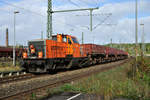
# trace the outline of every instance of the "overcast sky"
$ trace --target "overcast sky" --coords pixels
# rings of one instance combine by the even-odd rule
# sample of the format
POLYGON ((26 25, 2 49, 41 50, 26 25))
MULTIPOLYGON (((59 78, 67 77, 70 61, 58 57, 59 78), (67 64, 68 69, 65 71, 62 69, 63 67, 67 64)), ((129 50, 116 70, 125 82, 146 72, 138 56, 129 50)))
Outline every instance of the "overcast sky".
MULTIPOLYGON (((76 36, 78 39, 80 43, 81 41, 82 32, 84 32, 84 42, 87 43, 105 44, 110 43, 111 37, 114 43, 133 43, 135 40, 135 0, 53 0, 53 10, 60 10, 86 8, 90 8, 99 7, 99 9, 94 11, 93 14, 93 32, 90 32, 89 28, 90 26, 90 19, 88 15, 89 15, 89 11, 62 13, 53 14, 53 33, 55 34, 59 33, 70 34, 76 36), (112 15, 109 14, 111 13, 112 15)), ((5 31, 8 26, 9 30, 9 43, 13 45, 13 39, 14 17, 13 12, 17 10, 17 11, 21 12, 20 13, 16 15, 16 38, 17 44, 26 44, 28 40, 37 39, 41 38, 41 31, 45 32, 44 33, 44 37, 46 38, 47 16, 47 1, 49 0, 0 0, 0 45, 5 45, 5 31)), ((141 42, 141 37, 142 29, 140 25, 140 23, 144 23, 145 25, 145 36, 146 42, 150 42, 150 27, 149 29, 150 23, 150 0, 138 0, 138 32, 139 42, 141 42)))

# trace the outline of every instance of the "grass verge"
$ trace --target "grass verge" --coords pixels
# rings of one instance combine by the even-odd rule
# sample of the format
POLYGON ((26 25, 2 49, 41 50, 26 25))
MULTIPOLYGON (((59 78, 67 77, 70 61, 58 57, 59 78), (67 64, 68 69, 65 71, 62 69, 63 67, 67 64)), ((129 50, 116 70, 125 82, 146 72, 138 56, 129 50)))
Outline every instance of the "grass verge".
POLYGON ((10 72, 21 71, 21 68, 17 66, 18 67, 0 67, 0 72, 10 72))
POLYGON ((16 61, 16 66, 18 67, 14 67, 13 64, 12 59, 1 58, 0 61, 0 72, 10 72, 17 71, 21 71, 21 68, 18 66, 20 66, 19 61, 16 61))
POLYGON ((150 100, 150 85, 146 82, 138 78, 135 80, 131 80, 133 79, 129 78, 129 73, 131 69, 132 63, 133 61, 128 62, 128 63, 114 69, 110 70, 106 72, 102 72, 98 74, 91 76, 87 78, 85 78, 73 84, 66 84, 61 87, 60 88, 61 91, 66 92, 79 92, 91 94, 102 95, 104 96, 105 100, 110 100, 113 98, 119 97, 128 98, 134 100, 150 100))

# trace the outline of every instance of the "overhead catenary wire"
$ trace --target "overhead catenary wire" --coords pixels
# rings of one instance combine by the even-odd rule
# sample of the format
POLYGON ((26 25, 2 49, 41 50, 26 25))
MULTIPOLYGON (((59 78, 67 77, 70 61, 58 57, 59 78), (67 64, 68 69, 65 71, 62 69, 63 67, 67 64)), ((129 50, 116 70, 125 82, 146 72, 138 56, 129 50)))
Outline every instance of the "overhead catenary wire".
POLYGON ((0 7, 0 11, 6 12, 7 13, 11 13, 5 9, 1 9, 0 7))
MULTIPOLYGON (((77 7, 81 7, 80 8, 82 7, 80 6, 71 0, 68 0, 71 4, 77 7)), ((73 27, 79 28, 77 26, 69 24, 66 23, 66 25, 73 27)), ((89 13, 90 12, 86 11, 87 12, 89 13)))
MULTIPOLYGON (((24 10, 29 12, 43 17, 48 17, 46 16, 41 14, 28 9, 21 7, 15 5, 6 1, 0 0, 0 3, 6 4, 10 6, 24 10)), ((78 7, 81 7, 79 5, 75 3, 70 0, 68 0, 70 3, 78 7)), ((69 23, 68 25, 70 25, 69 23)), ((87 12, 88 12, 88 11, 87 10, 87 12)))
POLYGON ((109 15, 102 21, 100 21, 102 22, 98 24, 92 29, 94 30, 95 29, 104 23, 111 15, 109 15))
MULTIPOLYGON (((104 13, 100 13, 102 14, 92 14, 92 16, 96 16, 105 15, 112 15, 112 13, 106 13, 108 14, 104 13)), ((96 4, 97 6, 98 8, 99 6, 100 0, 97 0, 96 4)), ((82 0, 79 1, 86 3, 84 4, 90 5, 88 3, 82 0)), ((97 20, 101 20, 100 19, 96 17, 97 20)), ((91 16, 89 15, 82 15, 85 16, 91 16)), ((78 15, 76 16, 81 16, 79 15, 78 15)), ((108 19, 108 18, 109 17, 105 18, 108 19)), ((103 21, 102 23, 104 23, 103 21)), ((95 28, 97 28, 96 26, 95 28)), ((104 18, 104 20, 105 20, 105 19, 104 18)), ((99 26, 99 25, 98 24, 98 26, 99 26)))
POLYGON ((99 8, 100 2, 100 0, 97 0, 97 5, 99 8))
MULTIPOLYGON (((92 16, 101 16, 108 15, 112 15, 112 13, 95 13, 97 14, 92 14, 92 16)), ((75 15, 78 16, 91 16, 89 14, 85 15, 85 14, 81 15, 75 15)))
MULTIPOLYGON (((92 14, 92 16, 109 15, 112 13, 104 14, 103 12, 102 14, 92 14)), ((72 4, 78 7, 82 8, 77 4, 71 0, 68 0, 72 4)), ((97 0, 96 4, 98 6, 99 4, 98 4, 99 0, 97 0)), ((90 16, 90 15, 83 15, 83 16, 90 16)), ((100 20, 99 18, 96 17, 96 19, 100 20)), ((87 10, 86 12, 90 13, 87 10)), ((85 3, 84 1, 82 0, 82 2, 84 2, 85 3)), ((86 3, 88 5, 88 3, 86 3)), ((80 0, 81 1, 81 0, 80 0)), ((80 16, 80 15, 79 16, 80 16)))
POLYGON ((0 0, 0 3, 6 4, 10 6, 24 10, 34 14, 37 15, 44 17, 48 17, 46 16, 41 14, 28 9, 21 7, 15 5, 6 1, 0 0))
MULTIPOLYGON (((14 5, 14 4, 4 1, 0 0, 0 3, 6 4, 10 6, 24 10, 29 12, 30 13, 43 17, 48 17, 46 16, 41 14, 28 9, 14 5)), ((76 26, 69 24, 66 23, 67 26, 76 27, 76 26)), ((61 20, 60 23, 64 24, 61 20)), ((54 20, 54 22, 55 22, 55 21, 54 20)))
MULTIPOLYGON (((68 0, 70 3, 76 6, 82 8, 77 4, 72 1, 72 0, 68 0)), ((99 18, 95 18, 98 19, 99 21, 99 18)), ((86 12, 90 13, 87 11, 86 11, 86 12)))
MULTIPOLYGON (((70 3, 80 8, 82 7, 80 6, 72 1, 73 0, 68 0, 70 3)), ((90 12, 86 11, 84 12, 88 12, 88 13, 90 12)))
POLYGON ((81 7, 79 5, 75 3, 71 0, 68 0, 70 3, 78 7, 81 7))
MULTIPOLYGON (((89 6, 91 4, 83 0, 77 0, 89 6)), ((96 3, 95 1, 97 8, 98 6, 98 0, 97 1, 96 3)), ((93 1, 95 0, 91 0, 93 1)))
MULTIPOLYGON (((23 7, 18 6, 6 1, 0 0, 0 3, 6 4, 13 7, 21 9, 25 11, 29 11, 28 12, 39 16, 46 17, 48 16, 46 16, 41 14, 33 11, 25 8, 23 7)), ((69 2, 78 7, 81 7, 79 5, 75 3, 70 0, 67 1, 71 1, 69 2)), ((66 23, 67 26, 76 27, 77 27, 77 26, 69 24, 66 23)), ((59 22, 62 23, 64 22, 59 22)), ((87 10, 87 12, 88 12, 88 11, 87 10)))

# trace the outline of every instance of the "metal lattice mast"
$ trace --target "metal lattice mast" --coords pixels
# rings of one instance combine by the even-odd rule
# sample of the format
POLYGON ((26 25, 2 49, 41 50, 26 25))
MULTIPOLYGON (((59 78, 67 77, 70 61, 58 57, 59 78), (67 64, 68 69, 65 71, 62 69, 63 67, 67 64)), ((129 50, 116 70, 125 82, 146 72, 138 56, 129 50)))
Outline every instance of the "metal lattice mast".
POLYGON ((48 0, 48 8, 47 15, 48 13, 47 18, 47 38, 51 38, 53 30, 52 32, 52 0, 48 0))
POLYGON ((136 3, 135 8, 135 17, 136 15, 135 24, 135 35, 136 49, 136 60, 137 62, 138 50, 138 1, 136 0, 136 1, 135 5, 136 3))

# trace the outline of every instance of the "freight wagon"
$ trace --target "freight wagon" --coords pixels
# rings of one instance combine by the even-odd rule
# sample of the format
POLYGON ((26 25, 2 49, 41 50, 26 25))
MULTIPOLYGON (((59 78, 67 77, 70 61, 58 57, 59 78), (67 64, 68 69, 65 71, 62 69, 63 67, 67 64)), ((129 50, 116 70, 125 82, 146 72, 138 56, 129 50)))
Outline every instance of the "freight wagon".
MULTIPOLYGON (((0 47, 0 59, 1 57, 12 58, 13 56, 13 48, 11 47, 0 47)), ((19 48, 16 48, 15 50, 16 56, 17 58, 21 58, 22 56, 23 49, 19 48)))

